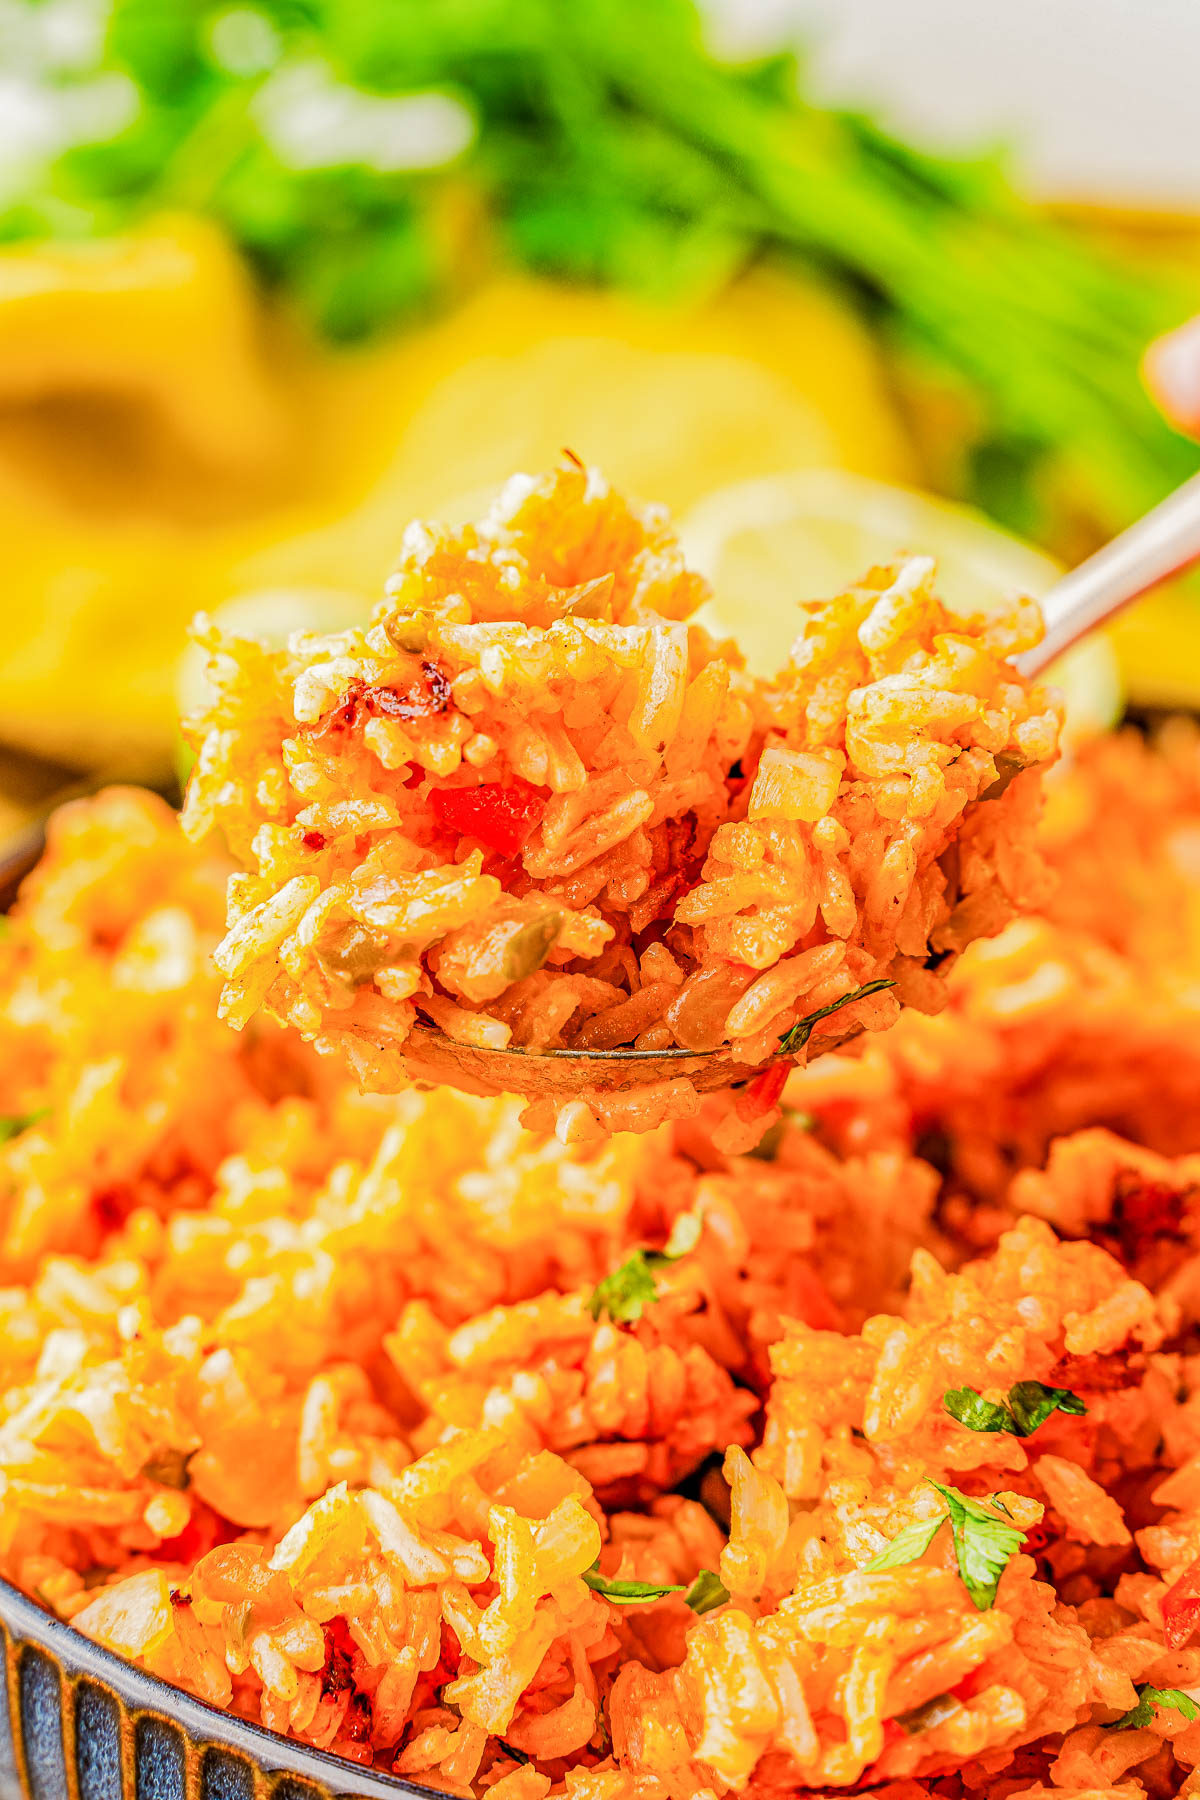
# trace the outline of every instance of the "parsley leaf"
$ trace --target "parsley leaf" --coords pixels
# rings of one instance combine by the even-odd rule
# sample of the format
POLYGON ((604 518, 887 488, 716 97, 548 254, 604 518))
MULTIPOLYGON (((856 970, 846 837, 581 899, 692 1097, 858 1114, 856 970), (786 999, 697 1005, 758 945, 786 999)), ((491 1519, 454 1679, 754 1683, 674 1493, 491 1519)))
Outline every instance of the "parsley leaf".
MULTIPOLYGON (((926 1477, 927 1482, 942 1496, 947 1514, 909 1524, 864 1568, 870 1572, 913 1562, 927 1551, 942 1524, 949 1518, 959 1574, 978 1611, 988 1610, 994 1603, 1000 1577, 1011 1556, 1025 1540, 1025 1532, 999 1518, 978 1501, 926 1477)), ((989 1505, 1000 1506, 999 1500, 991 1499, 989 1505)))
POLYGON ((989 1402, 975 1389, 970 1387, 948 1390, 943 1397, 943 1406, 948 1413, 967 1428, 977 1432, 1010 1434, 1022 1438, 1029 1437, 1057 1410, 1077 1417, 1087 1413, 1086 1404, 1070 1390, 1050 1387, 1035 1381, 1023 1381, 1012 1386, 1005 1402, 989 1402))
POLYGON ((1056 1409, 1068 1415, 1081 1416, 1088 1412, 1085 1403, 1070 1390, 1050 1387, 1034 1380, 1016 1383, 1010 1390, 1008 1401, 1019 1436, 1028 1438, 1056 1409))
POLYGON ((597 1321, 605 1311, 615 1323, 629 1323, 640 1319, 646 1305, 653 1303, 659 1296, 653 1273, 688 1254, 697 1246, 702 1230, 702 1221, 694 1211, 676 1217, 663 1251, 637 1250, 622 1264, 599 1282, 586 1302, 587 1309, 597 1321))
POLYGON ((702 1569, 685 1595, 686 1603, 697 1616, 724 1604, 730 1599, 729 1593, 716 1573, 708 1569, 702 1569))
POLYGON ((809 1041, 813 1028, 817 1023, 843 1007, 875 993, 896 986, 892 979, 878 979, 846 994, 798 1021, 785 1033, 779 1044, 779 1054, 792 1054, 804 1048, 809 1041))
POLYGON ((669 1584, 659 1585, 635 1581, 611 1580, 599 1573, 598 1564, 593 1564, 582 1576, 589 1588, 615 1604, 633 1604, 660 1599, 668 1594, 684 1592, 684 1584, 669 1584))
POLYGON ((1154 1708, 1166 1708, 1176 1710, 1189 1722, 1200 1716, 1200 1708, 1186 1692, 1173 1688, 1158 1688, 1145 1683, 1137 1686, 1138 1702, 1136 1706, 1108 1725, 1107 1730, 1145 1728, 1152 1723, 1154 1708))
POLYGON ((927 1551, 938 1531, 945 1522, 945 1515, 936 1515, 929 1519, 916 1521, 903 1528, 882 1552, 865 1565, 866 1571, 875 1571, 903 1565, 916 1560, 927 1551))
POLYGON ((974 1388, 965 1387, 946 1391, 943 1397, 943 1408, 957 1421, 973 1431, 984 1433, 1012 1433, 1015 1428, 1012 1414, 1004 1403, 989 1402, 974 1388))
POLYGON ((1005 1523, 978 1501, 970 1498, 953 1487, 944 1486, 926 1477, 943 1498, 949 1513, 959 1573, 976 1608, 981 1611, 988 1610, 994 1603, 1000 1578, 1011 1557, 1025 1540, 1026 1533, 1013 1525, 1005 1523))
POLYGON ((49 1115, 50 1108, 42 1108, 25 1114, 0 1115, 0 1144, 6 1143, 17 1137, 49 1115))
POLYGON ((645 1251, 637 1250, 622 1264, 599 1282, 585 1304, 593 1318, 598 1320, 604 1311, 614 1323, 632 1322, 641 1318, 645 1306, 656 1300, 658 1292, 645 1251))

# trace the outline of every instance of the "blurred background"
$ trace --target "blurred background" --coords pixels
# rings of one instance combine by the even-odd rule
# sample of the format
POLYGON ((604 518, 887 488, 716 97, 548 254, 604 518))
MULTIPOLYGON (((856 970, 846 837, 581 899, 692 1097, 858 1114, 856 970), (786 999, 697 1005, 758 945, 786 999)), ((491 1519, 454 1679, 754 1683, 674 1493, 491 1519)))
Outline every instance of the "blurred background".
MULTIPOLYGON (((196 675, 183 656, 188 619, 215 610, 266 636, 358 618, 378 593, 412 515, 468 516, 513 469, 543 466, 566 444, 628 489, 669 504, 716 587, 715 617, 763 661, 787 647, 791 606, 903 548, 935 551, 952 596, 974 604, 1018 585, 1036 590, 1200 466, 1200 452, 1160 419, 1139 370, 1147 343, 1200 308, 1200 140, 1195 129, 1200 13, 1192 0, 1011 0, 1003 10, 952 0, 650 0, 0 0, 0 826, 2 841, 72 785, 114 775, 169 786, 178 761, 175 715, 196 675)), ((1185 582, 1142 603, 1066 672, 1078 729, 1109 723, 1123 707, 1200 706, 1200 587, 1185 582)))

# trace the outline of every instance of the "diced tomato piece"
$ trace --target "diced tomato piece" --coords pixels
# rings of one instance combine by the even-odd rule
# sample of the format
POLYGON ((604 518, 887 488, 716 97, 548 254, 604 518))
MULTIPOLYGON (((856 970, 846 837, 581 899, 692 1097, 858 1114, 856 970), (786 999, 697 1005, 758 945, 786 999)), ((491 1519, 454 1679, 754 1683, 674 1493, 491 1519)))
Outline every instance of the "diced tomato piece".
POLYGON ((514 856, 524 845, 544 814, 546 801, 538 790, 518 778, 509 784, 489 784, 478 787, 433 788, 429 795, 431 809, 441 828, 459 836, 474 838, 490 850, 506 857, 514 856))
POLYGON ((1194 1188, 1180 1188, 1146 1178, 1135 1171, 1127 1170, 1119 1173, 1114 1181, 1110 1224, 1101 1234, 1116 1239, 1115 1252, 1127 1262, 1135 1261, 1165 1239, 1180 1242, 1184 1241, 1187 1216, 1195 1201, 1194 1188))
POLYGON ((964 1703, 974 1698, 986 1684, 988 1678, 985 1673, 985 1665, 981 1664, 971 1671, 948 1691, 953 1697, 964 1703))
POLYGON ((137 1204, 136 1194, 129 1188, 118 1185, 102 1189, 91 1197, 91 1209, 93 1217, 102 1232, 107 1233, 119 1231, 137 1204))
POLYGON ((320 1672, 323 1694, 339 1693, 353 1686, 352 1664, 357 1647, 351 1635, 345 1618, 338 1614, 324 1628, 326 1654, 324 1666, 320 1672))
POLYGON ((365 1745, 371 1734, 373 1720, 370 1700, 364 1693, 354 1693, 347 1706, 339 1734, 352 1743, 365 1745))
POLYGON ((1166 1593, 1161 1606, 1165 1645, 1172 1651, 1182 1648, 1192 1636, 1200 1622, 1200 1558, 1196 1558, 1166 1593))
POLYGON ((781 1096, 792 1066, 788 1061, 782 1061, 773 1064, 758 1075, 747 1087, 740 1091, 735 1102, 735 1111, 738 1118, 748 1123, 772 1111, 781 1096))

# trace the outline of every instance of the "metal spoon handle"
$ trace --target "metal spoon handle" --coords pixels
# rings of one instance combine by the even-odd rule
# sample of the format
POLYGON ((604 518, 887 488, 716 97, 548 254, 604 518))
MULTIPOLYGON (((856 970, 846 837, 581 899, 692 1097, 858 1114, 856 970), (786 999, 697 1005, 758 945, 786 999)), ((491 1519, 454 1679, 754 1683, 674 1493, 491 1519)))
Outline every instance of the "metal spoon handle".
POLYGON ((1200 560, 1200 475, 1193 476, 1160 504, 1054 585, 1042 601, 1046 629, 1043 641, 1015 661, 1025 677, 1036 676, 1079 639, 1143 593, 1200 560))

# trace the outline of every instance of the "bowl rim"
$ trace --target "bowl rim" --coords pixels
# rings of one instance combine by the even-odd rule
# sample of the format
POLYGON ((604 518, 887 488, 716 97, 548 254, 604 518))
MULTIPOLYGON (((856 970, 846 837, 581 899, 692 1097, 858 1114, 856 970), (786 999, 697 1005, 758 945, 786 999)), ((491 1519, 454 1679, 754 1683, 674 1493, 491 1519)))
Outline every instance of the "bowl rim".
POLYGON ((140 1714, 164 1715, 183 1729, 185 1736, 199 1747, 238 1751, 261 1772, 313 1781, 334 1796, 365 1796, 369 1800, 393 1800, 398 1793, 420 1800, 454 1800, 443 1790, 415 1783, 372 1766, 360 1764, 281 1733, 208 1702, 154 1674, 83 1634, 71 1623, 50 1613, 6 1578, 0 1577, 0 1622, 7 1626, 17 1654, 24 1643, 52 1652, 63 1674, 77 1674, 100 1682, 115 1691, 135 1721, 140 1714))

